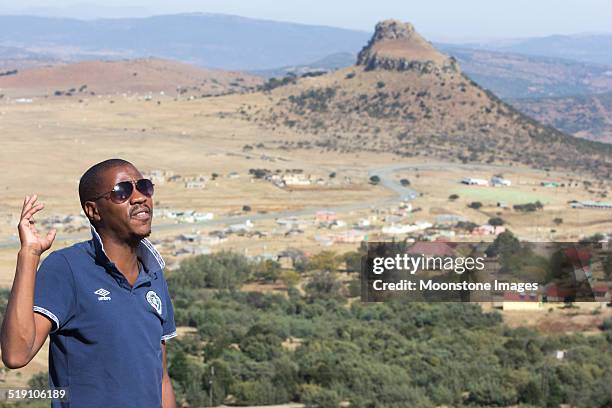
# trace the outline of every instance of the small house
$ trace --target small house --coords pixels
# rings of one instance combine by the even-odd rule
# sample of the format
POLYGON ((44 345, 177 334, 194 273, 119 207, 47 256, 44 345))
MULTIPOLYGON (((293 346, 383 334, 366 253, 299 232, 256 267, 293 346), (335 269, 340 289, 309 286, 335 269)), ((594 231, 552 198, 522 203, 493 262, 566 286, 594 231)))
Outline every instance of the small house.
POLYGON ((511 181, 498 176, 495 176, 491 178, 491 185, 495 187, 498 187, 511 186, 511 181))
POLYGON ((488 186, 489 184, 488 180, 484 179, 474 178, 470 177, 466 177, 461 180, 462 185, 463 184, 469 185, 484 186, 488 186))

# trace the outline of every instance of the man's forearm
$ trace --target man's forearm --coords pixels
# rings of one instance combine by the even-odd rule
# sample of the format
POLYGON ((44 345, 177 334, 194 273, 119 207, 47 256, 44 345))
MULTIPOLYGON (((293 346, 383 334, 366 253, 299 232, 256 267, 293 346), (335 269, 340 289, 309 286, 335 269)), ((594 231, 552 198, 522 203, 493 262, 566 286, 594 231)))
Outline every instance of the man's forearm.
POLYGON ((28 362, 34 345, 36 334, 33 305, 36 270, 40 259, 40 255, 22 248, 18 253, 16 272, 4 319, 0 336, 0 342, 2 350, 2 359, 5 365, 10 368, 16 368, 28 362))
POLYGON ((169 376, 165 375, 162 380, 162 408, 176 408, 176 400, 172 385, 169 376))

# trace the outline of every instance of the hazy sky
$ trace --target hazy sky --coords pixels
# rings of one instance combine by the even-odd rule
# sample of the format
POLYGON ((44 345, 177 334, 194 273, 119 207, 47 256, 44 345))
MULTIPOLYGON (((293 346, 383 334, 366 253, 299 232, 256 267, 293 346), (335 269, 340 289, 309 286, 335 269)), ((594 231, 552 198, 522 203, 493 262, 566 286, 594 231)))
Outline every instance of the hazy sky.
POLYGON ((29 0, 0 0, 0 14, 20 12, 87 18, 100 17, 139 16, 183 12, 204 12, 233 14, 248 17, 313 24, 318 24, 372 31, 375 23, 381 19, 394 18, 412 22, 418 30, 432 40, 445 41, 462 41, 542 36, 554 34, 571 34, 591 32, 612 32, 612 0, 370 0, 366 1, 354 0, 180 0, 57 0, 53 1, 29 0))

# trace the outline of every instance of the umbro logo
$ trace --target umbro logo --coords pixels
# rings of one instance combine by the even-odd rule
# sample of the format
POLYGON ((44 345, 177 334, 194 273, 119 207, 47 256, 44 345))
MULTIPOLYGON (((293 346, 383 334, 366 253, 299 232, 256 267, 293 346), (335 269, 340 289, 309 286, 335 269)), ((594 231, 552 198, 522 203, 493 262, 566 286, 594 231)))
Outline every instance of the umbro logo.
POLYGON ((112 299, 110 298, 112 297, 106 296, 110 294, 110 291, 106 290, 106 289, 101 288, 97 290, 93 293, 99 295, 98 300, 101 301, 107 301, 112 299))

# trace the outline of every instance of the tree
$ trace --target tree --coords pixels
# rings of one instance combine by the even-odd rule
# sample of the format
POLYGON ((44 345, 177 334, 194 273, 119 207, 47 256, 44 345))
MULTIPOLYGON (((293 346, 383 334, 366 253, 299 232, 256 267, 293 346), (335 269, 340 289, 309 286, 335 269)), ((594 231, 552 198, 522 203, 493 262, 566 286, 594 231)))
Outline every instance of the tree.
POLYGON ((451 201, 454 201, 458 199, 459 197, 460 196, 456 194, 452 194, 447 198, 451 201))
POLYGON ((492 226, 500 226, 504 225, 504 220, 501 218, 499 217, 489 218, 488 224, 492 226))
POLYGON ((178 385, 175 389, 178 401, 184 399, 189 403, 200 406, 204 404, 208 395, 202 392, 203 386, 202 381, 203 367, 189 359, 187 354, 182 350, 178 350, 168 355, 168 372, 170 376, 178 385))
POLYGON ((281 270, 281 265, 277 262, 269 259, 258 263, 254 265, 253 269, 253 273, 256 278, 263 280, 266 282, 272 283, 276 281, 280 276, 281 270))
POLYGON ((28 387, 32 389, 44 389, 48 388, 48 383, 49 379, 48 374, 47 372, 39 372, 34 375, 29 379, 28 383, 28 387))
POLYGON ((401 185, 405 187, 410 185, 410 181, 407 179, 404 178, 400 180, 401 185))
POLYGON ((297 285, 300 279, 300 275, 295 271, 291 270, 289 271, 285 271, 281 273, 280 278, 284 285, 285 285, 289 288, 293 287, 297 285))
POLYGON ((322 388, 318 388, 314 390, 310 389, 305 393, 301 396, 301 401, 305 404, 306 408, 336 408, 340 407, 341 399, 335 391, 322 388))
POLYGON ((505 231, 498 235, 491 245, 485 251, 487 255, 492 257, 499 255, 503 258, 507 258, 517 253, 521 250, 521 245, 519 240, 515 237, 513 233, 509 231, 505 231))
POLYGON ((322 251, 312 257, 309 263, 309 270, 330 271, 335 271, 338 269, 340 262, 334 251, 322 251))
POLYGON ((376 185, 377 184, 381 181, 380 177, 376 175, 372 176, 369 179, 370 184, 376 185))
POLYGON ((270 173, 269 170, 265 169, 250 169, 249 172, 251 174, 257 179, 259 179, 263 178, 270 173))
POLYGON ((356 251, 352 251, 346 253, 341 256, 342 260, 346 263, 346 272, 361 272, 361 267, 362 257, 360 253, 356 251))
POLYGON ((476 210, 480 209, 482 207, 482 203, 480 202, 472 202, 468 204, 468 207, 476 210))
POLYGON ((248 259, 242 255, 230 252, 223 251, 218 253, 207 255, 200 255, 192 258, 188 258, 182 261, 177 273, 171 275, 168 279, 169 286, 193 289, 204 288, 233 289, 239 288, 250 276, 252 272, 252 266, 248 259))
POLYGON ((311 280, 305 285, 305 289, 306 293, 311 300, 319 298, 326 299, 334 299, 339 300, 343 298, 341 291, 342 286, 337 280, 334 272, 324 270, 317 272, 313 275, 311 280))
POLYGON ((208 389, 207 393, 210 401, 210 394, 212 390, 213 402, 215 406, 220 405, 229 393, 233 383, 232 372, 227 362, 220 360, 215 360, 203 368, 202 383, 206 385, 208 389))

